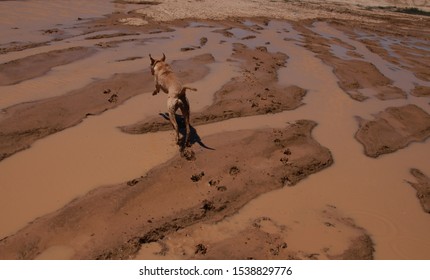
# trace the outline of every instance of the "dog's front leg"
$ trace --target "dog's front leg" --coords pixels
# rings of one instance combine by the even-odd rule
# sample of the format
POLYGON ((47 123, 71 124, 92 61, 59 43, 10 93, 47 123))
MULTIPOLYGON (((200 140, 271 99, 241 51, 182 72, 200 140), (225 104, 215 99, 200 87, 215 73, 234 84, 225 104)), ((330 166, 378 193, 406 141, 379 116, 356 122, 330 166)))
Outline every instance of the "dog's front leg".
POLYGON ((160 85, 157 83, 156 82, 155 89, 152 94, 153 96, 158 94, 161 88, 161 85, 160 85))

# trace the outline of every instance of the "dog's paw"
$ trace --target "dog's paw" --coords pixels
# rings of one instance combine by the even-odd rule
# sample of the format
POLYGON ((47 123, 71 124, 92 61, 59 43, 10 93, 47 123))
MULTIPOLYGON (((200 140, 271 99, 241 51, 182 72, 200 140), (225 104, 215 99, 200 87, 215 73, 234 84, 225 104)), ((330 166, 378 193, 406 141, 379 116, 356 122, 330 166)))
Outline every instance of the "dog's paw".
POLYGON ((155 90, 152 94, 153 96, 157 95, 158 92, 155 90))

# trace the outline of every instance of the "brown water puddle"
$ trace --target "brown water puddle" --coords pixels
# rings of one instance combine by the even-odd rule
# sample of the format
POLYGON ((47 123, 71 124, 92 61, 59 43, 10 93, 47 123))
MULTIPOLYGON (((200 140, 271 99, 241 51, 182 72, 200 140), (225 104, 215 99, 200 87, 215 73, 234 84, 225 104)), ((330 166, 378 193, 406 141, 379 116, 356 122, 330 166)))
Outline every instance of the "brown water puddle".
MULTIPOLYGON (((88 73, 98 78, 105 78, 116 72, 133 71, 147 67, 147 60, 140 60, 111 63, 117 58, 124 58, 124 51, 128 56, 137 55, 145 57, 150 52, 155 56, 160 56, 162 51, 166 52, 169 60, 188 57, 209 52, 215 56, 216 62, 211 67, 211 73, 204 79, 193 84, 200 92, 188 95, 194 110, 201 110, 212 101, 213 93, 235 75, 235 63, 227 61, 231 53, 231 43, 240 42, 253 46, 270 42, 269 51, 282 51, 290 56, 286 68, 279 72, 280 83, 297 85, 310 91, 303 101, 307 104, 296 110, 273 115, 266 115, 235 119, 196 128, 201 138, 220 132, 267 127, 284 127, 286 123, 300 119, 311 119, 320 123, 314 131, 315 139, 331 150, 336 163, 326 170, 314 175, 292 188, 285 188, 263 195, 246 205, 239 213, 214 225, 202 225, 205 234, 195 232, 198 240, 223 239, 238 231, 256 217, 267 216, 280 225, 289 225, 295 221, 303 221, 303 228, 294 232, 313 232, 319 223, 314 215, 327 205, 334 205, 347 216, 353 218, 357 224, 367 230, 376 244, 376 257, 380 259, 428 259, 430 250, 430 220, 420 207, 413 189, 403 180, 410 179, 409 168, 415 167, 430 175, 430 168, 426 162, 430 155, 429 142, 414 144, 407 148, 375 160, 364 156, 361 145, 353 139, 357 126, 354 116, 366 117, 389 106, 397 106, 409 102, 422 104, 423 99, 357 102, 348 97, 338 86, 336 78, 329 67, 325 65, 310 52, 297 44, 300 39, 288 23, 274 22, 257 33, 255 39, 225 38, 208 27, 179 28, 166 39, 153 40, 144 44, 124 43, 117 48, 101 51, 99 55, 67 66, 44 77, 30 81, 36 89, 42 87, 43 94, 22 83, 21 95, 27 90, 31 96, 21 97, 19 93, 2 101, 4 106, 47 97, 45 90, 61 95, 71 88, 68 81, 66 90, 59 92, 58 85, 46 88, 46 79, 52 78, 51 83, 74 70, 74 83, 79 87, 89 82, 88 73), (191 52, 181 52, 179 48, 196 43, 203 36, 208 37, 208 44, 204 47, 191 52)), ((116 128, 165 111, 165 96, 152 96, 146 93, 132 99, 120 106, 101 115, 87 118, 82 124, 38 141, 32 148, 0 162, 0 238, 11 234, 36 218, 60 208, 69 201, 99 186, 128 180, 141 176, 150 169, 166 161, 178 152, 170 132, 140 135, 128 135, 120 132, 116 128)), ((289 237, 296 246, 312 250, 327 241, 315 235, 301 235, 292 233, 289 237)), ((41 253, 40 258, 67 258, 73 255, 73 249, 60 244, 41 253)), ((169 244, 173 247, 184 247, 187 241, 172 239, 169 244)), ((145 250, 153 252, 155 248, 144 248, 139 256, 151 258, 152 254, 145 254, 145 250)), ((237 36, 242 36, 242 30, 233 30, 237 36)), ((76 45, 88 43, 76 41, 76 45)), ((428 113, 430 108, 422 106, 428 113)))
POLYGON ((108 0, 95 0, 91 1, 81 0, 76 0, 72 2, 65 0, 48 1, 38 0, 30 1, 1 1, 0 6, 0 34, 2 34, 0 41, 0 45, 15 42, 42 42, 49 41, 57 36, 67 33, 72 35, 76 34, 73 27, 77 23, 81 23, 93 18, 99 17, 114 12, 127 12, 132 9, 138 8, 140 5, 127 5, 114 3, 108 0))

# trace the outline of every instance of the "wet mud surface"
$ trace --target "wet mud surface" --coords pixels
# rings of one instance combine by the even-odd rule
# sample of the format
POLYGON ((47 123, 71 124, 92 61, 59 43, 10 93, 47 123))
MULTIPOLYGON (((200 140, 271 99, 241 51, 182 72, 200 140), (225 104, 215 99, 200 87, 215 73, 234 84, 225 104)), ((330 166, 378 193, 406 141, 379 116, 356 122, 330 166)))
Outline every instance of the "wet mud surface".
POLYGON ((375 116, 375 120, 369 120, 359 119, 359 128, 355 136, 359 142, 363 143, 366 155, 373 157, 377 157, 383 154, 390 153, 407 146, 412 142, 417 141, 425 141, 430 135, 430 115, 420 108, 414 105, 408 105, 401 107, 391 107, 375 116))
POLYGON ((188 161, 178 156, 167 163, 148 172, 145 176, 120 184, 97 189, 74 201, 54 213, 38 219, 16 234, 1 241, 1 258, 12 259, 33 259, 53 245, 67 243, 74 248, 73 258, 129 259, 139 250, 141 245, 158 241, 177 230, 202 221, 216 221, 234 213, 250 200, 265 192, 288 185, 295 185, 302 179, 331 165, 333 160, 329 150, 323 147, 312 138, 311 133, 316 123, 303 120, 279 130, 238 131, 226 134, 222 141, 217 134, 203 140, 208 143, 217 143, 217 150, 210 152, 204 149, 196 151, 194 161, 188 161), (78 234, 76 228, 80 229, 78 234))
MULTIPOLYGON (((429 18, 421 15, 408 15, 388 9, 377 9, 349 4, 271 1, 261 9, 253 9, 258 1, 243 3, 249 9, 236 10, 238 2, 227 4, 234 17, 208 9, 189 17, 201 1, 189 2, 167 14, 165 5, 178 5, 173 1, 132 4, 127 1, 81 1, 64 15, 63 24, 58 24, 54 4, 38 7, 36 2, 27 1, 15 12, 40 11, 27 21, 17 22, 13 13, 2 15, 0 54, 0 259, 428 259, 430 250, 428 212, 430 105, 429 18), (191 103, 192 146, 181 150, 173 141, 171 126, 167 119, 165 94, 151 96, 154 86, 147 56, 151 53, 157 58, 165 52, 174 71, 185 85, 199 89, 187 95, 191 103), (39 13, 53 16, 37 18, 39 13), (286 9, 292 13, 278 13, 286 9)), ((11 3, 4 0, 0 5, 9 10, 11 3)))
POLYGON ((40 54, 21 59, 8 62, 0 65, 0 86, 11 85, 30 79, 42 76, 48 72, 54 67, 70 63, 74 61, 82 59, 94 53, 95 49, 78 47, 57 51, 52 51, 44 54, 40 54))

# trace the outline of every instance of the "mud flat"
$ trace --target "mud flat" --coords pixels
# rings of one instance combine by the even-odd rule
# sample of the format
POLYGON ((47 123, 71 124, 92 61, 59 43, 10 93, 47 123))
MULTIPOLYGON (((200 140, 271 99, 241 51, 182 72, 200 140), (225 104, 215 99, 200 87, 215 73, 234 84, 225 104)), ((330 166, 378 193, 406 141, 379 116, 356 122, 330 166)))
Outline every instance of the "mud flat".
POLYGON ((72 202, 54 213, 38 219, 16 234, 0 241, 1 259, 34 259, 54 245, 73 248, 71 255, 58 257, 85 259, 127 259, 133 257, 143 244, 159 241, 177 230, 202 221, 216 221, 235 212, 250 200, 262 193, 288 185, 295 185, 302 179, 331 165, 333 160, 329 151, 314 140, 310 134, 316 123, 303 120, 295 123, 281 130, 241 131, 208 137, 202 140, 207 143, 217 142, 217 150, 212 152, 202 149, 195 152, 193 161, 188 161, 178 156, 167 163, 148 172, 145 176, 117 185, 99 188, 72 202))
POLYGON ((0 20, 2 63, 8 76, 0 91, 0 259, 403 259, 430 259, 429 221, 416 196, 426 203, 430 153, 428 137, 429 108, 429 18, 422 15, 407 15, 388 9, 367 7, 372 2, 290 1, 198 1, 72 1, 57 0, 41 4, 37 1, 20 1, 20 9, 12 13, 13 1, 0 1, 0 20), (171 135, 169 122, 165 118, 165 95, 152 96, 153 82, 146 55, 160 56, 164 52, 183 82, 200 90, 188 95, 192 107, 193 145, 180 155, 171 135), (67 3, 71 8, 65 23, 58 24, 55 14, 58 6, 67 3), (40 17, 29 11, 25 22, 16 22, 18 12, 37 10, 40 17), (375 150, 366 154, 362 146, 375 150), (68 61, 68 51, 74 54, 68 61))
POLYGON ((430 115, 420 108, 414 105, 407 105, 405 106, 396 108, 392 107, 388 108, 383 112, 381 112, 375 116, 375 120, 369 120, 359 119, 359 128, 355 136, 358 141, 363 144, 366 155, 373 157, 377 157, 383 154, 394 152, 409 145, 413 141, 423 141, 430 136, 430 115))

